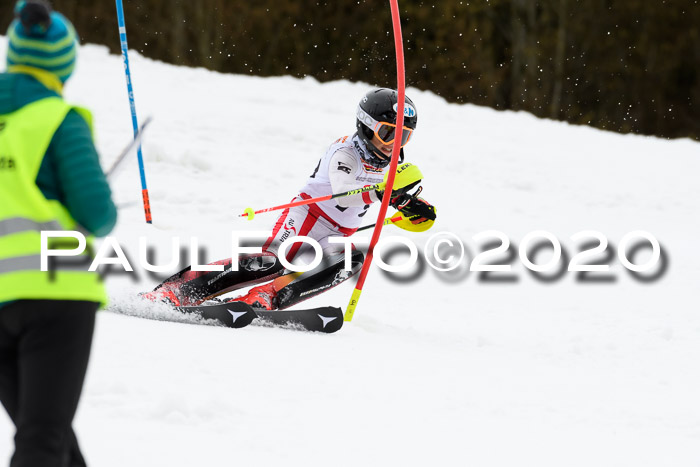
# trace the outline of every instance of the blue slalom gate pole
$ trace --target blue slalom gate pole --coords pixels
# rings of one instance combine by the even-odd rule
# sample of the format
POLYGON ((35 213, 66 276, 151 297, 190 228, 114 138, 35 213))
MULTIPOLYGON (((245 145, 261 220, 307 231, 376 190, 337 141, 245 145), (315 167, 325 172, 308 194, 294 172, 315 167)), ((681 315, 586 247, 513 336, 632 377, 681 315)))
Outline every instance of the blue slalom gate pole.
MULTIPOLYGON (((134 135, 135 139, 138 135, 139 129, 129 64, 128 55, 128 48, 124 14, 122 0, 116 0, 116 4, 121 48, 124 64, 128 94, 130 105, 134 135)), ((139 166, 144 210, 147 223, 152 223, 152 219, 148 191, 146 181, 141 145, 139 144, 137 151, 138 162, 139 166)))

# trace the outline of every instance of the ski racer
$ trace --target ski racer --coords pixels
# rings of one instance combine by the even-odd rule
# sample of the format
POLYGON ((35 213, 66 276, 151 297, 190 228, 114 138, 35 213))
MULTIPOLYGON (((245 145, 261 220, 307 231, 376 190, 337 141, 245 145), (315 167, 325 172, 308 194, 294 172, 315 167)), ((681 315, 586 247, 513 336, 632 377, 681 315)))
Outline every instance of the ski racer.
MULTIPOLYGON (((198 305, 204 301, 236 289, 267 282, 252 288, 247 294, 229 301, 242 301, 255 307, 270 310, 283 309, 331 288, 353 275, 361 266, 364 259, 362 253, 353 248, 351 272, 344 269, 344 244, 329 242, 332 237, 347 237, 356 232, 371 205, 386 195, 378 189, 344 197, 285 209, 278 218, 269 237, 262 247, 263 254, 241 256, 237 271, 231 270, 231 259, 216 262, 224 271, 192 271, 188 268, 167 279, 152 291, 140 296, 153 301, 165 301, 177 306, 198 305), (302 273, 293 273, 284 269, 277 258, 280 244, 292 236, 307 236, 317 241, 322 248, 324 261, 315 269, 302 273)), ((356 134, 337 139, 328 149, 294 200, 309 199, 375 185, 385 181, 395 139, 397 99, 397 91, 380 87, 368 92, 359 103, 356 116, 356 134)), ((400 160, 391 197, 391 206, 399 210, 400 220, 395 224, 407 230, 420 231, 427 230, 436 219, 435 208, 417 196, 421 189, 412 194, 408 193, 421 182, 422 174, 415 165, 403 164, 403 148, 410 140, 417 124, 417 111, 412 101, 406 96, 401 144, 400 160)), ((294 243, 286 252, 286 259, 290 262, 310 246, 304 243, 294 243)))

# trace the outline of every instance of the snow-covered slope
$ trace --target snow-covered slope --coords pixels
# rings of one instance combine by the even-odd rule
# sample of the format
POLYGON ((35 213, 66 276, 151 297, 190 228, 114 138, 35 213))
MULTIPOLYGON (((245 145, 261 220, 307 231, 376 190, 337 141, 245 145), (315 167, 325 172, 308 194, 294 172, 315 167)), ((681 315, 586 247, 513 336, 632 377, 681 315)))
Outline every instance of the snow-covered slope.
MULTIPOLYGON (((144 224, 135 156, 112 182, 116 201, 123 206, 115 236, 137 268, 136 274, 113 275, 108 285, 113 303, 99 315, 94 350, 75 427, 90 465, 109 467, 136 466, 324 465, 621 466, 697 466, 700 437, 700 379, 699 252, 695 247, 700 229, 699 144, 686 140, 673 141, 620 135, 538 119, 529 115, 447 103, 429 92, 407 90, 419 110, 419 127, 405 152, 425 173, 424 196, 439 208, 434 230, 415 236, 387 226, 385 235, 405 235, 422 248, 433 233, 450 231, 466 243, 468 255, 458 273, 439 273, 427 266, 419 280, 399 282, 373 268, 353 321, 336 334, 322 335, 251 326, 242 330, 142 319, 130 315, 177 319, 158 307, 144 307, 132 297, 157 283, 138 266, 138 238, 143 235, 156 247, 162 264, 170 254, 169 241, 178 236, 186 246, 196 235, 211 261, 229 256, 231 231, 268 229, 276 215, 260 215, 251 223, 235 217, 243 208, 281 204, 293 198, 331 141, 354 131, 354 111, 368 84, 235 76, 156 63, 131 53, 132 70, 139 115, 154 117, 143 146, 154 219, 152 227, 144 224), (486 230, 501 230, 516 248, 527 232, 545 229, 561 241, 570 259, 580 245, 569 237, 582 230, 600 230, 615 249, 626 232, 645 229, 660 241, 667 263, 666 273, 651 282, 636 281, 612 255, 609 282, 579 282, 572 271, 549 283, 535 279, 516 256, 510 282, 482 282, 467 264, 482 244, 471 237, 486 230)), ((67 98, 94 110, 98 145, 107 168, 130 137, 131 125, 121 60, 98 46, 81 47, 78 71, 66 89, 67 98)), ((346 306, 353 285, 345 284, 305 304, 346 306)), ((12 425, 4 414, 0 418, 0 453, 8 459, 12 449, 12 425)), ((543 252, 536 261, 545 263, 551 253, 543 252)), ((634 262, 644 262, 647 249, 634 262)))

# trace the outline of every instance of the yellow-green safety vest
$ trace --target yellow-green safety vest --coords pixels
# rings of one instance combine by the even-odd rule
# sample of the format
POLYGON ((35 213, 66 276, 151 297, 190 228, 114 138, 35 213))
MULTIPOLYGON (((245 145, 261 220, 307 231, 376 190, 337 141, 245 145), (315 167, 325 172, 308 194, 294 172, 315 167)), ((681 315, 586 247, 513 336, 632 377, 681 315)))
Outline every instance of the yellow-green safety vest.
MULTIPOLYGON (((87 248, 83 258, 58 258, 54 268, 41 272, 41 231, 52 230, 76 230, 77 224, 68 211, 59 201, 46 199, 36 184, 37 175, 52 138, 69 111, 73 109, 80 113, 92 128, 91 113, 85 109, 71 106, 58 97, 50 97, 33 102, 9 114, 0 115, 0 303, 23 299, 46 299, 91 301, 106 304, 107 298, 103 281, 96 272, 88 272, 92 239, 87 237, 87 248)), ((64 242, 64 246, 52 246, 52 248, 75 248, 77 244, 66 244, 67 239, 56 239, 64 242)))

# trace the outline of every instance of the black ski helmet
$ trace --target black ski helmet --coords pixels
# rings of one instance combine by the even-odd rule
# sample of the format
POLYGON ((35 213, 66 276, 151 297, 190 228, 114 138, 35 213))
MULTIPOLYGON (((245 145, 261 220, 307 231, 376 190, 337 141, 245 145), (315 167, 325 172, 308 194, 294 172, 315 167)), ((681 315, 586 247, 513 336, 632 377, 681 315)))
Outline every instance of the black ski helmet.
MULTIPOLYGON (((360 102, 357 111, 356 125, 358 134, 369 150, 369 154, 363 154, 364 158, 375 167, 384 167, 391 162, 388 158, 380 158, 377 154, 382 152, 371 142, 374 135, 376 121, 396 124, 398 95, 395 90, 384 88, 378 88, 367 93, 360 102)), ((404 126, 415 131, 417 123, 417 111, 412 101, 406 95, 404 107, 404 126)))

